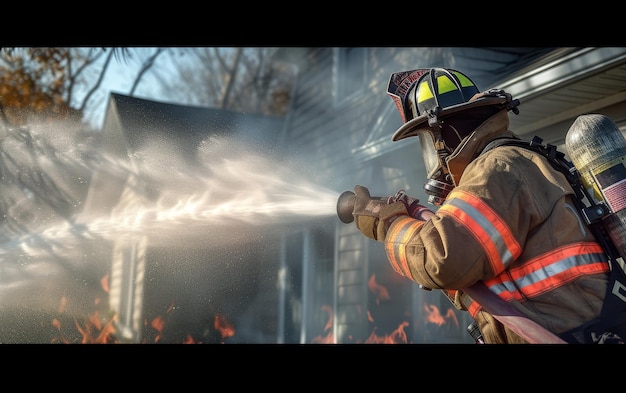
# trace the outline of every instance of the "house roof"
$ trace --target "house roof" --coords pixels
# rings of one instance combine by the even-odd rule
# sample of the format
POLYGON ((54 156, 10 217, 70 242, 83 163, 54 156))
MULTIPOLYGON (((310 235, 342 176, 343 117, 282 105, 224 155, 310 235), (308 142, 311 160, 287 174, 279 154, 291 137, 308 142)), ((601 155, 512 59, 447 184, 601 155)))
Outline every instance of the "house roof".
POLYGON ((261 142, 266 141, 276 142, 282 130, 282 117, 237 112, 223 109, 174 104, 154 101, 115 93, 111 93, 104 128, 111 127, 111 122, 107 123, 107 119, 116 119, 128 145, 131 150, 136 150, 148 140, 157 137, 164 137, 176 143, 185 150, 194 150, 200 141, 210 135, 232 135, 242 139, 261 142))

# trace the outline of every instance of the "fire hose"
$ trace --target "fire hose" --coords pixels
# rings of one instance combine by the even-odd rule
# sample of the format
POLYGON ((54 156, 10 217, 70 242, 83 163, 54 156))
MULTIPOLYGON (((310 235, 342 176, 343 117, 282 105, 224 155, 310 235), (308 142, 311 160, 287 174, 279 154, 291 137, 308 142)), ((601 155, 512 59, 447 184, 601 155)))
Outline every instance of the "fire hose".
MULTIPOLYGON (((461 290, 469 295, 472 299, 482 306, 483 309, 504 325, 531 344, 566 344, 566 342, 524 315, 488 289, 481 281, 461 290)), ((342 222, 347 224, 354 221, 353 213, 355 201, 355 194, 350 191, 344 191, 339 197, 337 203, 337 215, 342 222)), ((370 197, 373 199, 383 201, 389 201, 391 197, 370 197)))

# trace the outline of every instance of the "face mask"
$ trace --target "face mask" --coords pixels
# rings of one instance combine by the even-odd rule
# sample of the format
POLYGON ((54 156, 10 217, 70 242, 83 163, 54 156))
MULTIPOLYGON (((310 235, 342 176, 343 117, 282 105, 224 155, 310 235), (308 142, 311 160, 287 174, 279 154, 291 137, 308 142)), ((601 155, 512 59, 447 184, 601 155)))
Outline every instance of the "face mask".
POLYGON ((441 133, 428 129, 418 131, 418 137, 428 179, 424 186, 425 193, 428 195, 428 203, 439 206, 443 203, 448 194, 454 187, 445 162, 446 158, 451 152, 441 137, 441 133))

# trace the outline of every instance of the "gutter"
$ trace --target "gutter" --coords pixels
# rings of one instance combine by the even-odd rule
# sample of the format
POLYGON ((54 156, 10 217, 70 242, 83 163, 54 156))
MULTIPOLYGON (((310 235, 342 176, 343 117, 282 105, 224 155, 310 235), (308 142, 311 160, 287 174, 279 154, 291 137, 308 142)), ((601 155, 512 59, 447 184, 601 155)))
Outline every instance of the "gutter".
MULTIPOLYGON (((493 85, 503 89, 517 98, 528 100, 548 93, 558 87, 562 87, 609 68, 626 61, 626 47, 591 47, 578 50, 565 55, 543 65, 536 66, 530 65, 530 71, 493 85)), ((542 62, 538 60, 535 64, 542 62)))

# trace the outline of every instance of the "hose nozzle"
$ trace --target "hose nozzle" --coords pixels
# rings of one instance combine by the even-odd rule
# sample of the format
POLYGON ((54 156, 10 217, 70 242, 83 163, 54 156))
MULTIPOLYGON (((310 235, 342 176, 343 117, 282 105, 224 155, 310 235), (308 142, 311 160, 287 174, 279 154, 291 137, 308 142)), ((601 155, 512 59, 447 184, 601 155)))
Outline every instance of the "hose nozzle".
POLYGON ((339 197, 337 203, 337 214, 339 218, 342 222, 347 224, 353 222, 354 220, 353 212, 355 203, 355 193, 351 191, 344 191, 339 197))
MULTIPOLYGON (((419 204, 419 199, 408 196, 404 190, 399 190, 394 196, 386 197, 371 196, 371 200, 378 200, 385 204, 388 204, 396 202, 403 202, 407 208, 407 212, 409 216, 424 221, 428 219, 433 213, 432 211, 419 204)), ((339 197, 337 203, 337 215, 342 222, 347 224, 354 221, 353 213, 356 201, 356 196, 354 192, 350 191, 344 191, 339 197)))
MULTIPOLYGON (((342 222, 347 224, 353 222, 354 220, 353 212, 356 201, 356 196, 354 192, 350 191, 344 191, 339 197, 337 203, 337 214, 339 218, 342 222)), ((371 196, 370 198, 374 200, 379 200, 389 204, 390 197, 371 196)))

